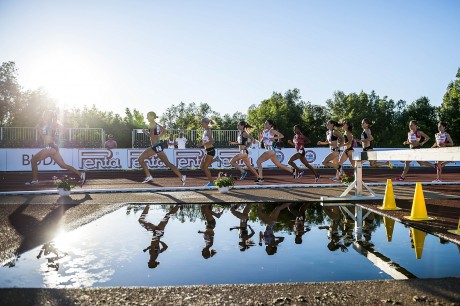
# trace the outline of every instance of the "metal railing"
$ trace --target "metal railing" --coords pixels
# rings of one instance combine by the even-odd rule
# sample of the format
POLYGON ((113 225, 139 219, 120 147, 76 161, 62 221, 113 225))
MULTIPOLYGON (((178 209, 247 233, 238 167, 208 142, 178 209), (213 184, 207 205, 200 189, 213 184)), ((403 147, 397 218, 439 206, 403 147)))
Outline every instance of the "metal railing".
MULTIPOLYGON (((85 148, 98 148, 103 147, 105 136, 106 136, 103 128, 64 128, 59 131, 58 144, 62 147, 85 148)), ((0 127, 0 147, 16 148, 27 147, 39 147, 43 145, 38 129, 34 127, 0 127)))
MULTIPOLYGON (((201 142, 202 130, 192 130, 170 129, 167 134, 163 140, 167 147, 167 140, 172 132, 173 136, 174 135, 173 139, 177 138, 181 132, 184 133, 184 137, 187 138, 188 142, 187 147, 195 147, 201 142)), ((236 141, 238 132, 237 130, 212 130, 213 137, 216 142, 214 146, 220 148, 231 147, 235 147, 229 145, 229 141, 236 141)), ((134 129, 132 132, 132 148, 145 148, 151 145, 150 140, 148 136, 144 134, 142 129, 134 129)))

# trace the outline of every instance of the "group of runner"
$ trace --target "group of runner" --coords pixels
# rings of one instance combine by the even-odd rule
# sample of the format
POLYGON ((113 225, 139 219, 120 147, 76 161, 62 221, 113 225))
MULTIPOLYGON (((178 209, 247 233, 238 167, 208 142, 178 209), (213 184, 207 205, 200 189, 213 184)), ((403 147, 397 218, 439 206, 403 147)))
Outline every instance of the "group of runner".
MULTIPOLYGON (((294 162, 299 160, 310 170, 314 177, 314 183, 319 182, 320 176, 307 161, 305 146, 311 143, 310 139, 302 132, 299 124, 293 127, 295 135, 288 143, 295 148, 296 152, 287 162, 292 168, 282 164, 276 155, 276 151, 280 146, 280 140, 284 139, 284 135, 277 130, 275 122, 267 118, 262 129, 258 133, 259 142, 263 144, 265 150, 257 160, 257 170, 252 166, 249 156, 249 151, 255 140, 250 134, 253 127, 243 120, 237 124, 238 135, 236 141, 230 141, 229 144, 237 145, 239 152, 231 159, 230 164, 241 172, 240 180, 244 179, 249 171, 256 177, 255 183, 259 184, 264 182, 263 169, 263 162, 270 161, 279 168, 292 174, 294 179, 302 177, 304 173, 294 162), (242 160, 248 169, 243 169, 237 162, 242 160)), ((342 173, 342 166, 348 159, 353 168, 355 164, 352 158, 355 140, 352 133, 353 127, 349 120, 344 120, 340 123, 334 120, 328 120, 327 125, 326 140, 317 142, 317 145, 328 145, 331 151, 322 162, 323 166, 335 169, 337 174, 331 180, 340 181, 342 173)), ((52 158, 60 167, 78 175, 82 186, 86 180, 86 174, 65 163, 59 152, 59 148, 56 143, 59 128, 56 113, 52 111, 44 111, 43 116, 43 125, 40 133, 46 146, 31 159, 32 171, 32 181, 25 183, 29 185, 38 184, 38 163, 48 157, 52 158)), ((178 177, 183 187, 186 183, 186 176, 181 174, 178 168, 168 160, 161 140, 167 132, 166 128, 156 122, 157 117, 155 112, 148 112, 147 117, 149 128, 142 130, 150 139, 152 145, 143 151, 138 160, 146 176, 142 183, 148 183, 154 181, 145 160, 155 155, 178 177)), ((205 148, 205 154, 199 165, 209 182, 205 186, 214 186, 214 181, 209 168, 212 163, 219 161, 214 145, 215 141, 213 137, 211 128, 214 123, 210 118, 203 118, 200 123, 203 129, 202 142, 197 146, 205 148)), ((403 142, 412 149, 419 149, 431 138, 418 129, 417 120, 411 120, 409 126, 408 138, 403 142)), ((361 123, 363 130, 360 138, 355 141, 361 144, 364 151, 373 151, 371 143, 374 139, 370 129, 372 122, 366 118, 361 123)), ((435 137, 436 141, 432 147, 446 147, 454 145, 451 137, 446 131, 447 126, 446 122, 440 122, 435 137)), ((441 181, 442 167, 448 162, 438 161, 432 163, 421 161, 416 161, 421 165, 432 167, 436 169, 437 175, 436 181, 441 181)), ((402 182, 409 171, 410 161, 406 161, 402 175, 395 179, 402 182)), ((382 162, 370 161, 371 167, 387 166, 392 168, 392 164, 388 161, 382 162)))

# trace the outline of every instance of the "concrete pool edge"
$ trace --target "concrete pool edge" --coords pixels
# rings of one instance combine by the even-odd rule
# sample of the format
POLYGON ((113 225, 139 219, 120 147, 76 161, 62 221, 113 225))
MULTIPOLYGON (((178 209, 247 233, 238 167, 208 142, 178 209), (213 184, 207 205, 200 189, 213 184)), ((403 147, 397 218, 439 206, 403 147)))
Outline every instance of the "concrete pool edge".
POLYGON ((0 305, 94 305, 98 304, 115 305, 143 304, 148 305, 290 305, 309 305, 313 304, 332 305, 380 305, 384 304, 415 305, 422 303, 426 305, 460 305, 460 278, 442 278, 438 279, 392 280, 314 283, 290 283, 230 285, 163 287, 118 287, 74 289, 50 289, 36 288, 22 289, 16 288, 0 289, 1 298, 0 305))

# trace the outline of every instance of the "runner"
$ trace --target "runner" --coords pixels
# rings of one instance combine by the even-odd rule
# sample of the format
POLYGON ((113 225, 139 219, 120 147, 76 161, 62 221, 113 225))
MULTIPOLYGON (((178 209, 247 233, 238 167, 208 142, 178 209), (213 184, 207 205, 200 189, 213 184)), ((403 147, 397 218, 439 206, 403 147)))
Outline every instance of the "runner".
POLYGON ((294 131, 295 135, 292 142, 290 139, 288 142, 290 145, 295 147, 296 153, 289 159, 288 163, 291 167, 295 169, 295 174, 296 174, 294 178, 299 178, 303 176, 304 172, 300 170, 294 161, 299 159, 313 174, 315 178, 314 181, 315 183, 319 182, 320 177, 312 166, 308 162, 305 156, 306 155, 305 144, 311 143, 310 139, 305 136, 302 132, 298 124, 294 126, 294 131))
POLYGON ((76 174, 80 177, 80 181, 81 187, 86 181, 86 174, 65 163, 59 151, 59 147, 57 146, 56 142, 58 135, 58 129, 60 128, 60 124, 57 121, 56 112, 49 110, 43 112, 43 125, 39 134, 42 138, 45 144, 45 148, 41 150, 35 155, 31 158, 32 176, 32 181, 26 183, 26 185, 35 185, 39 183, 38 178, 38 163, 42 160, 46 159, 47 157, 51 157, 60 167, 76 174))
POLYGON ((273 120, 267 119, 264 124, 264 128, 263 131, 259 131, 259 142, 263 142, 266 151, 259 157, 257 161, 258 171, 258 178, 254 181, 258 184, 264 182, 263 173, 263 168, 262 163, 268 160, 270 160, 278 167, 290 173, 295 174, 295 169, 291 169, 284 165, 280 163, 276 154, 276 144, 273 143, 273 140, 279 140, 284 138, 283 134, 276 130, 276 126, 273 120))
POLYGON ((352 131, 353 127, 352 123, 348 120, 344 120, 342 123, 342 128, 344 132, 343 136, 344 138, 344 142, 342 146, 343 146, 344 150, 340 157, 338 164, 339 166, 339 175, 341 176, 343 171, 342 166, 346 161, 347 159, 351 162, 350 163, 353 168, 355 167, 355 163, 353 159, 352 160, 354 150, 353 145, 354 140, 353 137, 352 131))
POLYGON ((202 160, 201 159, 200 167, 204 172, 206 176, 209 181, 205 186, 215 186, 209 167, 212 163, 216 162, 220 162, 219 158, 215 156, 216 152, 214 146, 215 141, 212 134, 210 127, 215 124, 211 119, 207 118, 203 118, 201 121, 201 125, 204 130, 202 137, 202 142, 198 145, 199 147, 204 146, 206 152, 202 160))
MULTIPOLYGON (((363 129, 363 131, 361 135, 361 140, 356 140, 362 144, 363 151, 372 151, 374 150, 372 146, 371 145, 371 141, 375 140, 374 139, 371 133, 370 127, 375 122, 371 122, 369 119, 365 118, 362 121, 361 125, 363 129)), ((390 161, 383 162, 369 161, 371 167, 378 167, 386 165, 391 169, 393 167, 390 161)))
MULTIPOLYGON (((452 139, 449 133, 446 132, 447 127, 447 123, 445 121, 441 121, 438 125, 438 130, 439 132, 435 134, 435 137, 436 141, 433 145, 432 148, 452 147, 454 144, 452 139)), ((432 182, 442 182, 441 177, 442 173, 442 169, 445 165, 449 163, 448 161, 436 161, 435 166, 436 171, 437 169, 437 178, 432 182)))
POLYGON ((231 159, 230 164, 241 172, 240 180, 243 180, 247 175, 247 170, 244 170, 237 162, 242 159, 248 169, 257 177, 258 175, 257 171, 252 167, 249 156, 249 152, 248 150, 252 145, 255 139, 249 134, 249 130, 254 128, 248 124, 244 121, 240 121, 237 126, 238 131, 237 142, 230 141, 229 144, 234 145, 238 145, 239 153, 231 159))
POLYGON ((144 129, 143 131, 150 139, 152 146, 143 151, 138 160, 144 171, 146 175, 146 177, 142 183, 152 182, 153 180, 148 167, 145 160, 152 156, 157 155, 159 159, 177 175, 181 181, 183 187, 185 186, 186 176, 181 174, 177 167, 171 163, 166 155, 163 150, 163 145, 161 139, 167 131, 166 129, 155 122, 156 116, 155 112, 152 111, 147 114, 147 119, 149 122, 149 129, 144 129))
MULTIPOLYGON (((403 143, 405 145, 409 145, 411 149, 419 149, 431 138, 423 132, 418 129, 418 124, 416 120, 411 120, 409 124, 409 128, 408 137, 403 143), (423 136, 424 140, 422 142, 421 139, 423 136)), ((404 181, 407 174, 409 170, 411 161, 405 161, 404 169, 402 175, 394 179, 397 181, 404 181)), ((430 167, 436 168, 435 164, 430 163, 425 161, 417 161, 418 164, 430 167)))
POLYGON ((326 156, 322 162, 325 167, 336 169, 336 176, 333 178, 330 179, 337 182, 340 182, 340 171, 341 167, 338 163, 338 159, 340 154, 340 144, 343 143, 343 136, 338 132, 336 128, 341 126, 338 122, 334 120, 329 120, 326 125, 328 130, 326 133, 326 141, 318 141, 316 145, 329 145, 331 153, 326 156))

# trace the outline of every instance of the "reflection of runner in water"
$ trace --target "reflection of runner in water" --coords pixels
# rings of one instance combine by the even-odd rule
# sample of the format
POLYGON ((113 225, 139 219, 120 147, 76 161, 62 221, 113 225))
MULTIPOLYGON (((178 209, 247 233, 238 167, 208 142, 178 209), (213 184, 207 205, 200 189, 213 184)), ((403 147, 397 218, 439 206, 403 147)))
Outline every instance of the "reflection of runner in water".
POLYGON ((275 236, 274 229, 274 225, 279 216, 279 213, 284 209, 290 205, 290 203, 284 203, 276 206, 274 210, 269 214, 263 211, 263 205, 258 203, 258 208, 257 212, 259 217, 262 222, 266 223, 266 226, 264 232, 260 231, 259 236, 259 245, 261 246, 263 241, 266 247, 266 253, 269 255, 273 255, 277 252, 277 248, 278 244, 284 241, 284 237, 279 237, 275 236))
POLYGON ((242 212, 236 210, 240 205, 235 205, 231 207, 231 213, 240 220, 239 226, 231 227, 230 230, 238 229, 239 233, 239 245, 240 251, 245 251, 255 244, 251 239, 255 233, 251 226, 248 223, 250 209, 251 211, 252 204, 246 204, 242 212), (251 233, 247 232, 249 227, 250 232, 251 233))
POLYGON ((205 246, 202 250, 202 255, 204 259, 207 259, 214 256, 217 252, 213 249, 210 248, 213 246, 214 240, 214 236, 215 234, 214 229, 216 225, 216 221, 214 217, 220 218, 222 212, 215 213, 212 209, 212 204, 201 205, 201 211, 206 221, 205 220, 206 227, 204 231, 198 231, 199 234, 203 234, 203 238, 205 242, 205 246))
POLYGON ((324 207, 323 210, 330 220, 330 226, 319 226, 318 229, 328 229, 328 236, 329 242, 326 247, 331 251, 335 251, 339 249, 343 252, 348 252, 347 248, 340 240, 340 236, 338 231, 340 222, 342 216, 339 207, 324 207))
POLYGON ((308 203, 300 204, 296 204, 293 204, 288 207, 289 210, 295 217, 293 228, 293 229, 295 236, 295 243, 297 244, 301 244, 302 242, 302 236, 307 232, 311 230, 310 227, 305 225, 305 212, 309 204, 308 203))
POLYGON ((41 259, 42 255, 46 256, 50 254, 51 253, 55 255, 51 257, 46 257, 47 261, 47 267, 50 268, 55 269, 55 271, 58 271, 60 266, 58 260, 63 258, 69 254, 65 252, 64 252, 60 254, 59 250, 54 246, 53 242, 48 242, 50 243, 45 243, 42 247, 38 255, 37 254, 37 259, 41 259))
POLYGON ((159 254, 165 251, 168 247, 164 242, 160 240, 164 234, 164 230, 169 220, 170 216, 175 214, 181 206, 177 205, 173 206, 160 222, 158 225, 155 225, 150 222, 146 221, 145 219, 149 211, 150 205, 146 205, 139 219, 139 223, 145 228, 153 233, 150 246, 144 249, 143 252, 149 250, 150 258, 148 264, 148 268, 155 268, 160 264, 157 260, 159 254))

